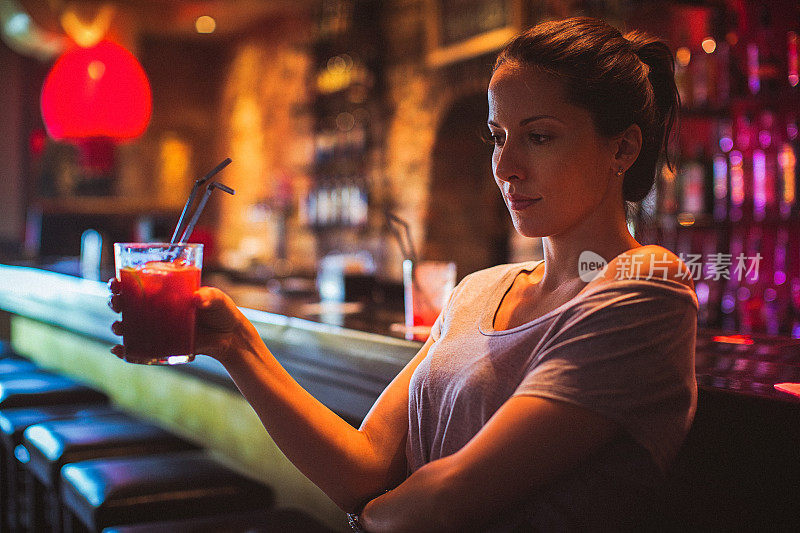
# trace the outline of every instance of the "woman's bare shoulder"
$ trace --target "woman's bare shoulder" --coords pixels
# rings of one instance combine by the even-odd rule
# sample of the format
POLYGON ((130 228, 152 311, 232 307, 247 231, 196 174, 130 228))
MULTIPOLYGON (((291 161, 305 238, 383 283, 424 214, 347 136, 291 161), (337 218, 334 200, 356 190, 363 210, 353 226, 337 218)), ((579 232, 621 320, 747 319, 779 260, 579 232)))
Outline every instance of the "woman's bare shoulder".
POLYGON ((660 245, 645 245, 627 251, 617 256, 609 262, 603 277, 606 281, 626 279, 664 279, 680 283, 694 290, 691 273, 686 265, 675 253, 660 245))

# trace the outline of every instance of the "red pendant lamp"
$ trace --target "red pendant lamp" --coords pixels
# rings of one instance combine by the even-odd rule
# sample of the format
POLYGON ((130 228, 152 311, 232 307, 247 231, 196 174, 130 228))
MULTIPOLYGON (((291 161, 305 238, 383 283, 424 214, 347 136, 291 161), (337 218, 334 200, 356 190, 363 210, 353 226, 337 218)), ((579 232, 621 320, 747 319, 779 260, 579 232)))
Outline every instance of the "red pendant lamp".
POLYGON ((138 61, 131 53, 120 45, 104 39, 91 47, 75 47, 66 51, 56 62, 45 80, 41 97, 41 111, 48 134, 54 139, 82 143, 92 139, 102 139, 118 142, 134 139, 144 132, 150 119, 152 108, 151 88, 145 73, 138 61))

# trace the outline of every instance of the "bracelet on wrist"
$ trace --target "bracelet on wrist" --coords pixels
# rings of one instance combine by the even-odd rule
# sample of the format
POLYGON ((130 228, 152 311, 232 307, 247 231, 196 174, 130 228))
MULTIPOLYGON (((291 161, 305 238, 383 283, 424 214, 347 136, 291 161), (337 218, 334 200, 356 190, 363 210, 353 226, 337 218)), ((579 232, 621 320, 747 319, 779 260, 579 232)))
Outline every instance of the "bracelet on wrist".
POLYGON ((357 513, 348 513, 347 515, 348 519, 348 523, 351 529, 355 533, 366 533, 366 531, 362 526, 360 520, 360 515, 357 513))

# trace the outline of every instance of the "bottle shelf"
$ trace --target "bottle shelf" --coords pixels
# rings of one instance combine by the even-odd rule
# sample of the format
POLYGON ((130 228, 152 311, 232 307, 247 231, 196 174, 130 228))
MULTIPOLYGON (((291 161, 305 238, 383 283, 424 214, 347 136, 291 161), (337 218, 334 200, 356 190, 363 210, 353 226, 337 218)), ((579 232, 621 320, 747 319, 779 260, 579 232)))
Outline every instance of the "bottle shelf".
POLYGON ((152 214, 178 214, 183 206, 157 202, 147 198, 140 198, 118 197, 82 197, 60 198, 40 198, 31 204, 44 214, 55 215, 92 215, 115 216, 130 216, 152 214))

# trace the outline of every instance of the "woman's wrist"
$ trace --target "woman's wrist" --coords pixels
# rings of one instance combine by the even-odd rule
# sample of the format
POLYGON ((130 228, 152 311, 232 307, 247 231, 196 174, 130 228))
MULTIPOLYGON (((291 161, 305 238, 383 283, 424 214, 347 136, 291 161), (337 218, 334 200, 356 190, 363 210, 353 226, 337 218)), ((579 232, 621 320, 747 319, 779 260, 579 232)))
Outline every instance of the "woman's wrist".
POLYGON ((214 357, 229 370, 241 364, 245 364, 250 359, 257 357, 260 350, 265 348, 263 341, 258 334, 254 327, 248 322, 244 322, 237 325, 234 331, 229 334, 229 341, 226 347, 214 357))
POLYGON ((351 517, 356 520, 357 526, 361 528, 361 531, 375 531, 380 529, 376 522, 375 518, 376 505, 379 505, 381 501, 391 490, 387 489, 381 494, 368 500, 356 513, 348 513, 348 519, 352 529, 353 527, 351 517))

